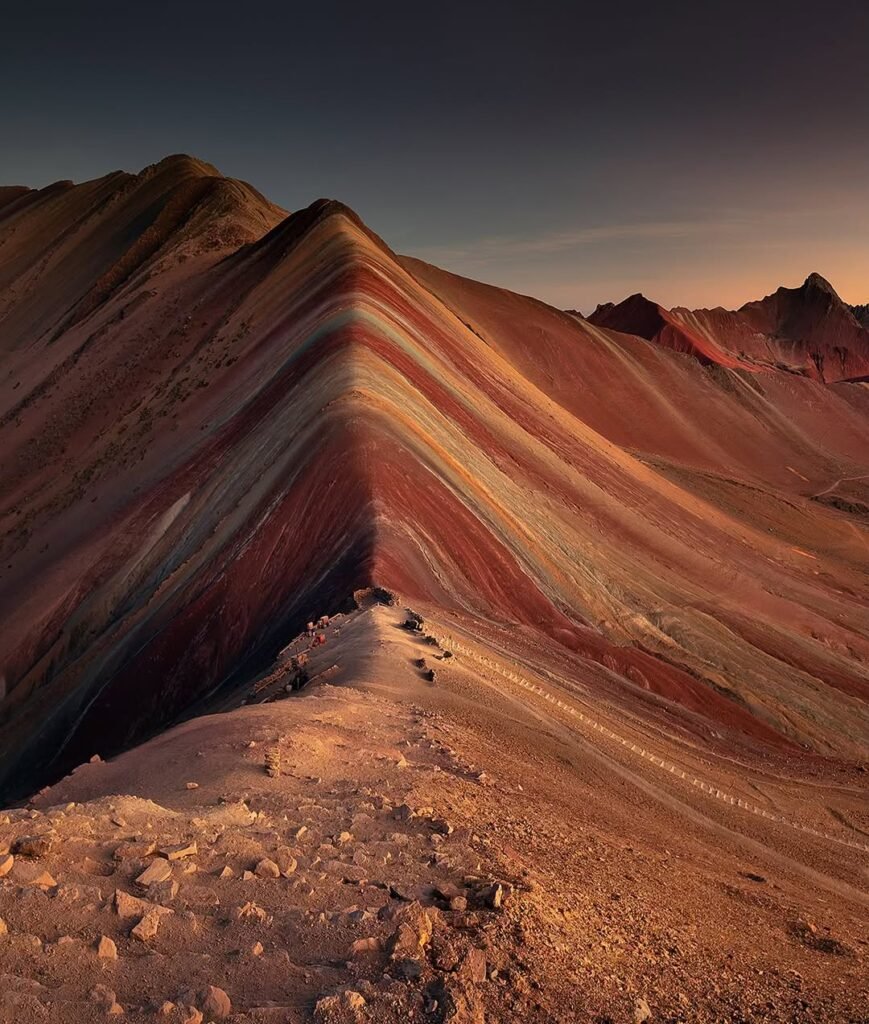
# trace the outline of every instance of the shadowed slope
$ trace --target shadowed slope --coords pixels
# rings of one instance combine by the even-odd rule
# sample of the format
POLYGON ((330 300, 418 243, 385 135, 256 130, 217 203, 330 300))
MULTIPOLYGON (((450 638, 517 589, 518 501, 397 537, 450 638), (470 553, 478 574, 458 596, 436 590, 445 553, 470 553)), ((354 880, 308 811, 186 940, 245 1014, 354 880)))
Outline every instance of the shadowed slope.
POLYGON ((284 213, 246 184, 224 178, 212 166, 185 156, 169 157, 135 175, 119 172, 79 185, 63 181, 39 190, 26 191, 0 206, 0 351, 33 346, 80 321, 145 266, 153 274, 155 259, 172 253, 173 261, 198 260, 203 263, 258 237, 284 213))
MULTIPOLYGON (((735 375, 711 382, 698 364, 519 297, 465 282, 411 261, 400 262, 345 206, 322 200, 231 252, 212 245, 215 217, 194 204, 180 221, 162 205, 167 241, 129 240, 124 250, 136 271, 113 274, 120 261, 112 241, 94 249, 92 283, 67 284, 64 311, 45 314, 40 343, 12 353, 4 364, 2 609, 6 626, 0 648, 6 691, 0 728, 6 789, 19 791, 100 749, 109 753, 141 738, 217 691, 249 676, 315 613, 335 610, 358 588, 376 584, 450 611, 527 628, 549 644, 575 652, 592 686, 604 678, 628 695, 653 694, 694 730, 787 747, 800 743, 850 756, 865 751, 868 648, 865 533, 849 519, 785 492, 781 480, 820 478, 857 456, 867 425, 858 405, 806 380, 818 405, 789 426, 788 415, 804 398, 770 372, 760 395, 735 375), (828 415, 834 428, 823 446, 807 438, 813 418, 828 415), (798 517, 813 519, 796 544, 798 517), (756 486, 769 472, 777 489, 756 486)), ((229 184, 245 201, 229 217, 228 238, 274 216, 235 182, 229 184)), ((34 295, 54 279, 37 273, 34 295)), ((108 218, 105 239, 124 233, 108 218)), ((37 202, 35 236, 44 218, 37 202)))

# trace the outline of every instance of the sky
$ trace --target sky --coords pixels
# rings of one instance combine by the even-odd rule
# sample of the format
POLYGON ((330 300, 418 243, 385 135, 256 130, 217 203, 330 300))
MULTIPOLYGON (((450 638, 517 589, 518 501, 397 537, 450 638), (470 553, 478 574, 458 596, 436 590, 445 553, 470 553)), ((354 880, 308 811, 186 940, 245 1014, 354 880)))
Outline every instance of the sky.
POLYGON ((638 291, 666 305, 734 307, 819 271, 849 303, 869 302, 869 2, 723 2, 489 3, 318 3, 301 10, 293 3, 153 0, 143 5, 92 0, 4 5, 0 38, 0 183, 42 186, 58 179, 86 180, 116 169, 137 170, 173 152, 187 152, 249 182, 286 209, 297 209, 324 195, 344 200, 397 251, 416 255, 454 271, 583 311, 638 291))

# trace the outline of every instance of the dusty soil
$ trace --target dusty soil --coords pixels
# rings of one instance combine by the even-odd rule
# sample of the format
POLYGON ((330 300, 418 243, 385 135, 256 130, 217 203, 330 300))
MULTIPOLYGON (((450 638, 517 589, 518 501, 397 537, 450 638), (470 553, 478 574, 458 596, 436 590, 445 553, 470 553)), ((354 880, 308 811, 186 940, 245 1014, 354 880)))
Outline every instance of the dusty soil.
POLYGON ((24 807, 0 814, 0 850, 12 850, 12 865, 0 882, 0 1021, 74 1023, 107 1019, 262 1022, 575 1022, 866 1021, 866 776, 844 765, 782 756, 717 751, 715 738, 692 735, 690 722, 636 714, 614 693, 590 692, 557 654, 525 634, 422 609, 422 630, 406 631, 404 608, 375 605, 331 620, 318 647, 303 635, 240 697, 228 696, 220 714, 195 718, 113 761, 87 763, 24 807), (288 692, 293 657, 306 652, 309 681, 300 693, 288 692))

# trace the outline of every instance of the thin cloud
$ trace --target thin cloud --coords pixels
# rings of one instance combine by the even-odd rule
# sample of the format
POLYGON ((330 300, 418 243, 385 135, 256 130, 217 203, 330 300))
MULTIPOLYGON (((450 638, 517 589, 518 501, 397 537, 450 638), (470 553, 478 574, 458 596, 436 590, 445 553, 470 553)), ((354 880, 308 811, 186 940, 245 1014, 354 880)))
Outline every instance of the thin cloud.
POLYGON ((614 241, 658 241, 705 236, 716 233, 733 231, 740 226, 738 222, 726 221, 717 222, 701 221, 661 221, 621 225, 612 225, 582 228, 570 231, 545 233, 537 236, 514 236, 488 237, 453 246, 430 246, 415 250, 418 257, 435 262, 489 263, 493 261, 529 256, 544 256, 569 251, 583 246, 614 241))

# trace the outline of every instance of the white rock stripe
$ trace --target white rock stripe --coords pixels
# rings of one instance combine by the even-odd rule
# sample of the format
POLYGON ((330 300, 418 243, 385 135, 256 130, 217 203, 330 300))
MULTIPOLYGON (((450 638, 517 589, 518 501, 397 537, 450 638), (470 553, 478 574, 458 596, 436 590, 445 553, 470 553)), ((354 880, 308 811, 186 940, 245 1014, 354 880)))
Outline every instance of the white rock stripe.
POLYGON ((869 853, 869 845, 830 834, 791 820, 727 793, 697 777, 688 774, 673 763, 668 762, 631 742, 577 709, 557 698, 536 684, 512 671, 505 669, 491 659, 480 656, 453 638, 435 636, 443 648, 459 653, 496 672, 509 680, 555 704, 584 724, 665 771, 687 781, 694 787, 714 798, 745 811, 810 835, 838 844, 869 853))

